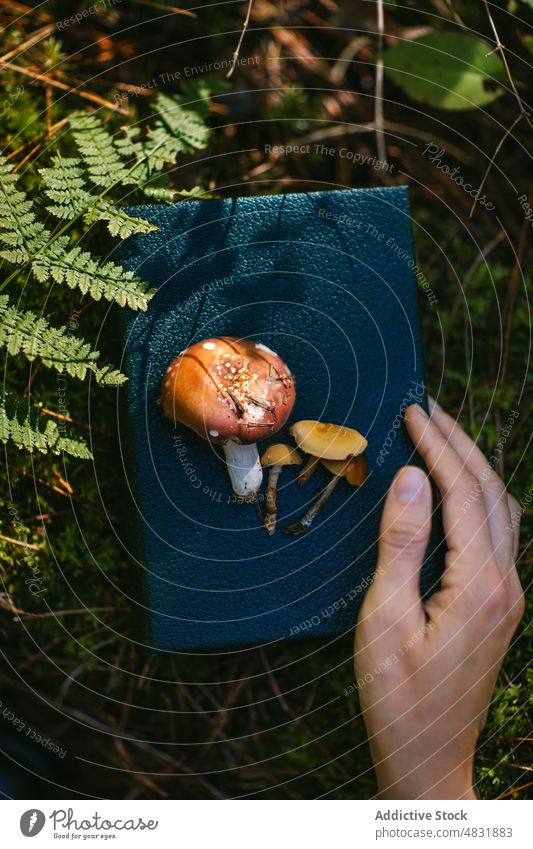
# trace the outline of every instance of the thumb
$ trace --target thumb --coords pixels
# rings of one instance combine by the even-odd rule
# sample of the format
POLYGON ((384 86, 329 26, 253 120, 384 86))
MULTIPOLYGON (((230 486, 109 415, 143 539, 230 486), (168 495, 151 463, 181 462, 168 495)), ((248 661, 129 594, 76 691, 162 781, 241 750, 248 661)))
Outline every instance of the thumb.
POLYGON ((419 583, 420 570, 429 539, 431 523, 432 500, 430 483, 425 473, 417 467, 407 466, 397 472, 386 499, 380 528, 379 552, 375 578, 370 589, 373 608, 381 607, 387 621, 394 623, 407 617, 412 618, 419 616, 422 611, 419 583))

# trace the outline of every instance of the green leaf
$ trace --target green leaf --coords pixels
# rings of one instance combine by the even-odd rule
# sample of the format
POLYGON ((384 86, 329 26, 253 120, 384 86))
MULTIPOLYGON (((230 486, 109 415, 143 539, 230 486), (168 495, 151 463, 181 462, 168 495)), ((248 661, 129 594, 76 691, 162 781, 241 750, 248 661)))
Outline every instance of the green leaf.
POLYGON ((55 328, 44 318, 38 318, 33 312, 20 310, 9 304, 8 296, 0 296, 0 348, 5 347, 11 356, 22 354, 32 363, 38 356, 46 367, 82 380, 86 377, 88 372, 93 372, 98 383, 105 385, 119 385, 125 381, 126 377, 110 366, 98 366, 97 361, 99 353, 93 349, 89 343, 69 333, 66 327, 55 328))
POLYGON ((210 129, 196 112, 183 106, 181 102, 182 98, 159 93, 155 105, 158 112, 158 119, 155 126, 165 127, 173 141, 174 157, 179 152, 191 152, 195 149, 201 149, 206 147, 210 133, 210 129))
POLYGON ((18 398, 12 393, 7 393, 0 396, 0 442, 4 443, 13 442, 18 448, 31 452, 50 453, 57 454, 66 453, 81 459, 92 459, 92 455, 84 439, 65 426, 41 414, 39 408, 31 405, 27 398, 18 398))
POLYGON ((158 228, 142 219, 129 216, 124 210, 112 204, 105 199, 93 194, 85 188, 86 182, 80 159, 74 158, 62 158, 58 156, 54 158, 52 167, 40 169, 47 197, 54 202, 46 208, 51 214, 63 220, 73 220, 82 215, 86 224, 90 225, 99 220, 104 220, 111 235, 124 239, 136 233, 147 233, 158 228))
POLYGON ((125 180, 128 170, 116 149, 114 139, 97 116, 87 113, 76 113, 70 117, 69 121, 75 142, 87 168, 90 179, 96 186, 108 188, 125 180))
POLYGON ((13 171, 13 166, 0 156, 0 243, 5 246, 0 252, 0 256, 12 263, 24 263, 48 240, 50 234, 36 218, 32 202, 27 198, 26 194, 18 189, 16 185, 18 177, 13 171))
POLYGON ((72 289, 77 288, 84 294, 90 294, 94 300, 103 299, 116 302, 120 306, 126 306, 138 310, 146 310, 150 298, 154 290, 148 290, 147 284, 131 272, 112 262, 101 262, 98 258, 77 246, 69 249, 69 239, 65 236, 60 236, 44 248, 32 262, 32 270, 38 280, 44 282, 51 277, 57 284, 65 284, 72 289))
POLYGON ((506 79, 504 66, 499 56, 491 51, 491 44, 461 32, 433 32, 415 40, 402 43, 386 51, 384 55, 384 67, 387 77, 398 85, 411 97, 419 103, 447 110, 466 110, 480 107, 492 102, 505 91, 496 84, 506 79))

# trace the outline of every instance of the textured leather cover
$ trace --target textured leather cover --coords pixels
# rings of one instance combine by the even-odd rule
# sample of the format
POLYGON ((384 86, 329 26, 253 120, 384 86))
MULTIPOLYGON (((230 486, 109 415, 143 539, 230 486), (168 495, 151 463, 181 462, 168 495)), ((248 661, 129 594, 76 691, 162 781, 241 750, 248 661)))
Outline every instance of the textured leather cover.
MULTIPOLYGON (((407 189, 396 187, 188 202, 130 209, 159 227, 156 232, 128 239, 119 250, 122 263, 158 288, 146 314, 128 314, 124 328, 125 368, 128 375, 128 413, 133 445, 131 473, 136 513, 131 519, 139 531, 149 645, 156 651, 220 647, 342 632, 353 628, 358 609, 375 567, 379 522, 384 497, 397 467, 417 460, 400 416, 407 403, 425 399, 416 286, 413 271, 411 228, 407 189), (305 487, 297 486, 293 470, 285 470, 280 479, 278 531, 270 539, 259 525, 252 505, 234 503, 220 451, 188 431, 165 420, 157 403, 161 379, 170 361, 191 342, 215 335, 251 336, 278 352, 296 376, 298 396, 292 420, 311 418, 354 426, 368 438, 369 477, 358 490, 341 483, 307 535, 288 538, 280 527, 299 518, 330 477, 322 467, 305 487)), ((422 590, 426 595, 438 581, 439 565, 428 555, 422 574, 422 590)))

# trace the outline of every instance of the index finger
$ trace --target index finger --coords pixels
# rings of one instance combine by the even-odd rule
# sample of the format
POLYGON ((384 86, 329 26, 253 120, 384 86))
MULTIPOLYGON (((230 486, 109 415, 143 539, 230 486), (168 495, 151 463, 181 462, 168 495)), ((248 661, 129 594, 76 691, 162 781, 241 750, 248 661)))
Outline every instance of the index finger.
POLYGON ((484 564, 492 560, 493 554, 488 518, 483 500, 479 495, 479 481, 467 468, 465 463, 460 457, 438 427, 418 405, 411 405, 406 412, 406 423, 409 434, 417 450, 424 461, 442 496, 443 521, 447 547, 452 555, 468 555, 471 562, 484 564))

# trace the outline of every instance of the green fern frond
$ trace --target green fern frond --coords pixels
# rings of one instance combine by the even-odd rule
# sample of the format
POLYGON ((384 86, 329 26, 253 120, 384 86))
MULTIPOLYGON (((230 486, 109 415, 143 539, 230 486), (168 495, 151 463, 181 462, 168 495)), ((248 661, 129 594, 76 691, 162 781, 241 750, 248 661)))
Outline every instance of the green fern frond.
POLYGON ((191 199, 207 199, 212 198, 212 195, 198 186, 196 186, 191 189, 181 189, 175 191, 175 195, 191 199))
POLYGON ((91 208, 85 216, 84 220, 89 225, 98 220, 106 221, 109 233, 114 237, 125 239, 134 234, 143 234, 157 230, 158 228, 143 219, 133 217, 128 215, 123 208, 114 206, 103 199, 101 199, 91 208))
POLYGON ((118 153, 112 136, 105 128, 102 122, 97 116, 87 113, 78 113, 71 116, 69 120, 75 142, 85 165, 91 181, 97 186, 106 187, 116 184, 124 184, 127 179, 128 169, 118 153))
POLYGON ((41 248, 47 241, 50 235, 44 226, 36 218, 32 202, 28 199, 25 193, 17 189, 16 185, 18 177, 13 171, 13 166, 0 156, 0 242, 5 246, 0 252, 0 256, 12 263, 20 263, 25 262, 41 248))
POLYGON ((197 113, 182 106, 182 97, 159 94, 156 100, 157 117, 148 129, 146 139, 136 140, 132 131, 127 132, 124 137, 117 140, 117 146, 124 155, 135 157, 137 163, 130 173, 130 181, 135 183, 148 197, 159 200, 172 200, 176 192, 166 187, 166 177, 160 173, 166 163, 174 163, 177 153, 189 153, 196 149, 205 148, 211 131, 197 113))
POLYGON ((41 168, 39 172, 43 178, 45 195, 55 204, 47 207, 49 212, 59 218, 66 220, 72 220, 85 213, 94 200, 92 195, 86 188, 86 179, 80 164, 80 160, 72 157, 68 158, 55 157, 51 167, 41 168))
MULTIPOLYGON (((206 147, 211 130, 198 112, 184 105, 184 98, 178 95, 171 96, 159 94, 156 100, 157 115, 141 138, 139 128, 125 128, 122 135, 115 139, 108 132, 98 117, 84 113, 71 117, 70 122, 77 147, 91 179, 96 185, 108 186, 115 183, 124 186, 136 185, 147 197, 171 202, 176 192, 166 186, 167 178, 161 172, 165 164, 174 162, 178 153, 187 153, 206 147)), ((206 101, 207 93, 203 89, 199 99, 203 113, 208 107, 206 101)))
POLYGON ((90 225, 99 220, 105 220, 109 231, 112 236, 124 239, 134 234, 154 231, 158 228, 142 219, 129 216, 126 211, 109 203, 105 198, 96 197, 86 189, 86 178, 79 159, 55 157, 51 167, 40 169, 45 187, 45 194, 55 203, 46 208, 52 215, 63 220, 73 220, 82 215, 86 224, 90 225))
POLYGON ((139 134, 127 127, 122 138, 117 139, 117 146, 126 157, 135 159, 136 163, 129 176, 129 184, 137 186, 143 193, 148 198, 164 202, 172 202, 176 193, 174 189, 168 187, 168 175, 162 172, 164 165, 174 160, 175 154, 175 147, 165 130, 160 129, 153 131, 147 139, 138 140, 134 137, 139 134))
POLYGON ((102 262, 77 246, 69 249, 69 237, 61 236, 48 245, 32 262, 32 269, 37 279, 43 282, 51 277, 55 282, 79 289, 84 294, 90 294, 94 300, 105 299, 138 310, 146 310, 153 290, 149 290, 147 284, 131 272, 112 262, 102 262))
POLYGON ((206 148, 210 133, 210 129, 195 110, 183 106, 183 97, 160 94, 156 98, 156 109, 159 116, 155 123, 155 128, 165 127, 168 131, 170 137, 179 145, 174 152, 191 152, 195 149, 201 149, 206 148))
MULTIPOLYGON (((0 251, 0 255, 12 262, 18 264, 29 262, 33 272, 40 282, 45 282, 51 277, 56 283, 68 285, 71 289, 78 288, 83 293, 89 293, 95 300, 104 299, 135 309, 146 310, 151 293, 145 283, 131 272, 112 262, 103 262, 79 247, 69 248, 69 236, 60 236, 52 240, 51 235, 35 217, 31 203, 23 192, 16 189, 16 178, 10 166, 0 159, 0 241, 11 246, 9 251, 0 251)), ((69 216, 73 208, 77 210, 84 199, 78 177, 75 173, 73 198, 67 205, 69 216)), ((125 227, 124 219, 115 222, 117 227, 125 227)), ((71 162, 68 171, 75 168, 71 162)))
POLYGON ((208 119, 213 95, 221 95, 226 93, 231 90, 231 83, 224 79, 210 78, 203 76, 182 81, 180 91, 179 99, 182 105, 188 109, 192 109, 204 120, 208 119))
POLYGON ((135 183, 148 198, 162 201, 172 201, 177 192, 167 186, 167 179, 162 170, 166 163, 174 163, 178 153, 189 153, 196 149, 206 148, 211 130, 197 113, 183 106, 181 97, 159 94, 156 100, 157 117, 147 130, 146 139, 135 140, 131 131, 122 138, 117 141, 117 147, 126 155, 132 156, 138 161, 130 174, 130 181, 135 183))
POLYGON ((11 305, 7 296, 0 296, 0 347, 5 347, 11 356, 22 354, 30 361, 40 358, 45 366, 79 379, 83 380, 89 371, 95 374, 97 381, 103 385, 119 385, 125 381, 126 377, 110 366, 100 367, 97 362, 99 353, 93 350, 88 342, 68 334, 66 327, 54 329, 45 318, 37 318, 31 311, 22 311, 11 305))
POLYGON ((18 448, 31 452, 52 453, 57 454, 66 453, 80 459, 91 459, 92 455, 84 439, 78 436, 69 429, 40 413, 39 409, 30 405, 27 398, 17 399, 11 392, 0 397, 0 442, 4 443, 13 442, 18 448))
POLYGON ((104 366, 95 370, 96 381, 101 385, 110 386, 120 386, 127 380, 126 376, 117 369, 115 369, 111 366, 104 366))
MULTIPOLYGON (((152 199, 171 201, 177 193, 185 197, 206 197, 200 188, 179 191, 169 187, 164 165, 175 163, 177 155, 206 147, 210 131, 205 124, 209 109, 209 87, 203 81, 189 86, 182 96, 160 94, 156 100, 156 113, 150 125, 140 129, 123 128, 116 138, 95 114, 83 113, 70 116, 69 122, 78 155, 63 158, 57 154, 40 172, 42 193, 48 213, 63 222, 56 232, 39 218, 41 204, 35 204, 21 188, 13 166, 0 156, 0 257, 17 266, 5 283, 12 281, 22 270, 28 270, 42 283, 53 281, 92 296, 135 309, 145 310, 152 293, 145 282, 116 263, 103 260, 73 243, 69 232, 71 223, 81 220, 88 226, 104 220, 110 233, 122 239, 158 229, 147 221, 128 215, 127 211, 113 204, 113 189, 139 190, 152 199)), ((92 374, 99 384, 119 387, 126 379, 122 373, 111 366, 98 364, 99 355, 88 342, 71 334, 66 327, 56 328, 45 318, 11 305, 7 297, 0 295, 0 347, 6 350, 8 356, 23 356, 31 362, 38 358, 45 367, 82 380, 92 374)), ((90 458, 91 454, 84 440, 67 430, 61 416, 56 420, 31 405, 27 399, 0 392, 0 442, 10 442, 27 451, 58 454, 64 452, 80 458, 90 458)))

